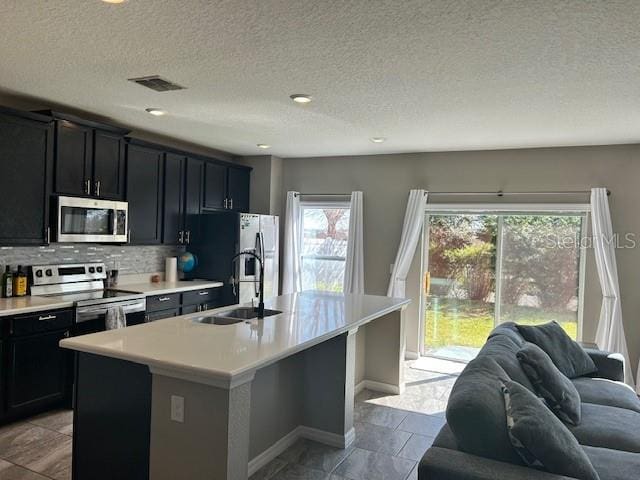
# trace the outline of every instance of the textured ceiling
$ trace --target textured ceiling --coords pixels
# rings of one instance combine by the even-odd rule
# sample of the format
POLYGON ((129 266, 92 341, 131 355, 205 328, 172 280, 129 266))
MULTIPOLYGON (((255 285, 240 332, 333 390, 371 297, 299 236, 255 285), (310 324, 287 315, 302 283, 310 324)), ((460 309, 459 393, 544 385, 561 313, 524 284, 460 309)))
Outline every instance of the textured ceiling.
POLYGON ((110 117, 119 123, 242 155, 268 153, 255 147, 258 142, 273 145, 269 153, 285 157, 638 142, 640 131, 640 1, 563 1, 257 0, 253 1, 131 0, 116 6, 96 0, 1 0, 0 5, 0 89, 32 96, 110 117), (189 89, 159 94, 127 81, 131 77, 159 74, 189 89), (307 106, 294 105, 288 97, 293 93, 311 93, 315 101, 307 106), (144 113, 146 107, 163 107, 171 114, 156 118, 144 113), (389 138, 386 143, 374 144, 368 139, 377 135, 389 138))

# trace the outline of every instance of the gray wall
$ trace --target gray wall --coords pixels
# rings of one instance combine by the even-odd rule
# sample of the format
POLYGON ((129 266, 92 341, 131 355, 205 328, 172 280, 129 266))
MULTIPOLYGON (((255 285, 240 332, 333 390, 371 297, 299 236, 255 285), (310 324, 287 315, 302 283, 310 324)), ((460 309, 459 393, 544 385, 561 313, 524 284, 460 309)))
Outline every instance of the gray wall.
POLYGON ((183 251, 185 247, 163 246, 133 246, 82 244, 67 244, 53 243, 47 246, 37 247, 0 247, 0 268, 4 271, 5 265, 11 265, 14 270, 19 264, 24 266, 54 264, 65 264, 89 262, 104 262, 108 268, 114 268, 114 262, 118 263, 119 271, 123 274, 136 274, 164 272, 165 266, 165 258, 171 256, 177 256, 179 252, 183 251))
POLYGON ((250 212, 268 215, 279 215, 282 208, 281 202, 282 196, 282 177, 283 159, 274 156, 265 155, 261 156, 253 156, 243 157, 239 162, 252 168, 251 175, 250 198, 250 212))
MULTIPOLYGON (((606 186, 613 192, 610 201, 614 231, 640 235, 640 193, 637 184, 640 174, 640 144, 615 146, 405 154, 345 157, 284 159, 282 199, 287 191, 340 193, 360 190, 364 191, 365 265, 366 291, 373 294, 385 294, 388 285, 390 265, 394 260, 399 240, 408 193, 411 188, 425 188, 434 191, 563 191, 586 190, 594 186, 606 186)), ((640 252, 635 248, 617 250, 624 320, 632 361, 632 368, 636 368, 640 351, 640 296, 636 294, 637 276, 640 269, 640 252)), ((595 334, 601 301, 601 296, 592 251, 588 250, 587 257, 584 324, 584 340, 592 340, 595 334)), ((417 302, 419 289, 420 255, 416 255, 407 292, 415 300, 408 312, 407 350, 418 350, 417 325, 417 302)), ((588 195, 574 198, 544 198, 546 202, 563 201, 588 202, 588 195)), ((437 201, 469 201, 469 198, 442 198, 437 201)), ((519 200, 540 201, 540 197, 519 200)))

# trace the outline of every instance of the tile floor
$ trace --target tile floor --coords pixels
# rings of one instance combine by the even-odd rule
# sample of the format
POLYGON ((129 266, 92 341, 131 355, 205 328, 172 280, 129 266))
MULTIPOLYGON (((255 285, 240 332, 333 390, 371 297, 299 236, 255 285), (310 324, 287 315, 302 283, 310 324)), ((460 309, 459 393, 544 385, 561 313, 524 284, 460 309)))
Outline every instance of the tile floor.
MULTIPOLYGON (((407 362, 405 373, 407 391, 402 395, 386 395, 365 390, 356 397, 355 416, 356 441, 349 449, 342 450, 305 440, 300 441, 251 477, 251 480, 292 480, 296 479, 321 480, 417 480, 417 463, 431 443, 444 422, 444 413, 448 397, 456 377, 452 370, 434 362, 431 371, 429 363, 421 360, 420 369, 411 368, 412 362, 407 362)), ((0 427, 0 479, 5 480, 69 480, 71 476, 72 412, 64 410, 44 414, 23 421, 0 427)))

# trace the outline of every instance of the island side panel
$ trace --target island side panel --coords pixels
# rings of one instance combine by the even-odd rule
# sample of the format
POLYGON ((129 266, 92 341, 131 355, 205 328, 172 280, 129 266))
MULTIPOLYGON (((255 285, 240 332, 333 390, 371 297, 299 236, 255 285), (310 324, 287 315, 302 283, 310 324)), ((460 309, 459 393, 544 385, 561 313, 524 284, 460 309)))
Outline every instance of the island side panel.
POLYGON ((121 360, 84 353, 76 353, 76 373, 73 439, 72 474, 73 480, 144 480, 148 479, 150 422, 151 410, 151 375, 147 366, 121 360))
POLYGON ((305 434, 309 437, 337 447, 345 448, 354 440, 353 418, 355 378, 356 339, 355 329, 349 332, 317 345, 304 352, 304 386, 303 425, 309 429, 305 434))
POLYGON ((366 388, 386 393, 401 394, 404 390, 404 374, 403 370, 405 353, 405 318, 404 309, 399 309, 372 321, 366 325, 365 346, 365 360, 364 373, 366 388))
POLYGON ((174 480, 180 478, 190 479, 205 478, 224 480, 246 480, 248 476, 251 381, 229 389, 153 374, 153 399, 151 424, 150 480, 174 480), (171 395, 184 397, 184 423, 171 420, 171 395))

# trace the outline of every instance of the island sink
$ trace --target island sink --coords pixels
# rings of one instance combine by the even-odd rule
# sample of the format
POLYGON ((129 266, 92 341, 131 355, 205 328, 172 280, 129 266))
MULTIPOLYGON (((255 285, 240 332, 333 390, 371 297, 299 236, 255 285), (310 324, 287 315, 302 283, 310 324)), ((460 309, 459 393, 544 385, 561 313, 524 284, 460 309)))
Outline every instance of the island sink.
MULTIPOLYGON (((206 316, 201 316, 194 319, 195 322, 206 324, 221 325, 228 325, 243 322, 243 321, 257 318, 258 314, 256 310, 252 307, 241 307, 233 310, 223 312, 206 316)), ((276 310, 264 309, 264 317, 276 315, 283 312, 276 310)))

